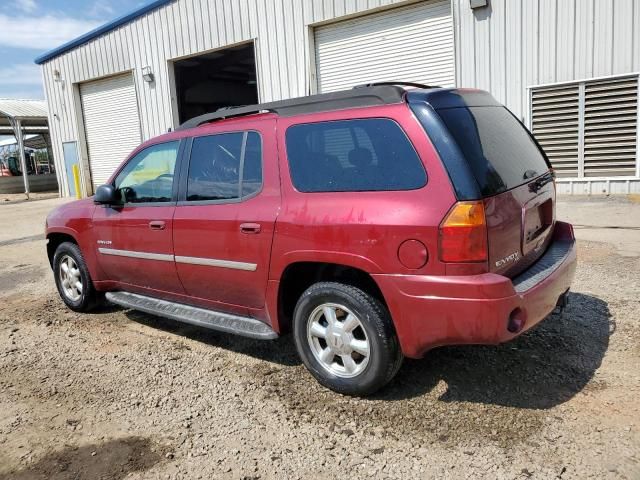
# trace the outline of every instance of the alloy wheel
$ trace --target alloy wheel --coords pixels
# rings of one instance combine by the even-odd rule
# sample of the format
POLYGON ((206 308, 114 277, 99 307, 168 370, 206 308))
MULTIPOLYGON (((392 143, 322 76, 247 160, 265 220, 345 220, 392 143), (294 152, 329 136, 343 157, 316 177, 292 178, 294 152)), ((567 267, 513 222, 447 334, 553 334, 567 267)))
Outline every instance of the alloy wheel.
POLYGON ((64 295, 71 301, 76 302, 81 298, 83 290, 83 285, 80 271, 76 262, 70 255, 64 255, 59 264, 59 277, 64 295))
POLYGON ((351 378, 357 376, 363 372, 368 364, 371 352, 370 344, 363 326, 358 317, 345 306, 333 303, 325 303, 315 308, 309 317, 307 325, 307 338, 313 355, 323 368, 333 375, 344 378, 351 378))

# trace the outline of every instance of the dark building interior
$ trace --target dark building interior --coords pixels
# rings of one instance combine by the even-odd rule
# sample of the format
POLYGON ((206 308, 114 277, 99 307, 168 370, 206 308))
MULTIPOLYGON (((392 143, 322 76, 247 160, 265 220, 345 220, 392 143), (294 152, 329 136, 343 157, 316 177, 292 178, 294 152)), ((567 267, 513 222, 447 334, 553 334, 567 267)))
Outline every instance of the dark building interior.
POLYGON ((258 102, 255 56, 253 43, 249 43, 181 60, 174 62, 174 67, 178 108, 180 123, 199 115, 211 112, 223 107, 246 105, 258 102))

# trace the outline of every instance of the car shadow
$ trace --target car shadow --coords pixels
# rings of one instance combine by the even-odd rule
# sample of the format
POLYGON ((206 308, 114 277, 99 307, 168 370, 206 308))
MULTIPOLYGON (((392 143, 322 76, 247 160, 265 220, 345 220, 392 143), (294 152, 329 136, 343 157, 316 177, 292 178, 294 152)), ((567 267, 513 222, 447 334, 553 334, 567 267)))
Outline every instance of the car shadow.
POLYGON ((268 341, 249 338, 190 325, 138 311, 128 310, 123 313, 129 320, 170 333, 182 336, 209 345, 253 357, 257 359, 285 366, 295 366, 301 363, 297 354, 291 338, 287 336, 278 337, 277 339, 268 341))
POLYGON ((102 315, 109 314, 125 310, 123 307, 107 302, 99 306, 90 311, 87 315, 102 315))
MULTIPOLYGON (((420 360, 406 359, 396 378, 371 399, 397 401, 422 396, 431 391, 441 382, 446 383, 446 390, 437 400, 447 402, 470 402, 533 409, 547 409, 568 401, 588 384, 601 364, 615 328, 606 302, 594 296, 578 293, 569 293, 569 307, 561 314, 552 314, 535 328, 510 342, 495 346, 474 345, 442 347, 429 352, 420 360)), ((298 366, 300 362, 290 335, 271 341, 260 341, 196 327, 129 309, 123 313, 132 321, 213 346, 284 366, 298 366)), ((595 382, 593 388, 603 386, 595 382)))
MULTIPOLYGON (((438 398, 442 402, 471 402, 532 409, 548 409, 568 401, 585 387, 593 378, 596 371, 600 366, 609 344, 609 337, 616 331, 606 302, 594 296, 570 292, 568 308, 561 314, 552 314, 535 328, 510 342, 496 346, 466 346, 444 347, 430 351, 422 360, 407 360, 394 381, 375 398, 390 400, 401 400, 422 395, 431 390, 442 380, 446 385, 446 391, 438 398)), ((595 381, 593 388, 603 387, 595 381)))

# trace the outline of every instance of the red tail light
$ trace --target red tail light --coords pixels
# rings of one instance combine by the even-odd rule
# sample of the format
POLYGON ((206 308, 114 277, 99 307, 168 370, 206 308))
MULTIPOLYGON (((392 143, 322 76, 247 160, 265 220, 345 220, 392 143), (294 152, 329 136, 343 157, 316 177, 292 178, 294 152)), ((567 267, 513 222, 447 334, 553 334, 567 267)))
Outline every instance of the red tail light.
POLYGON ((456 203, 441 224, 439 230, 439 257, 442 262, 479 262, 486 261, 488 256, 487 249, 487 233, 484 206, 481 201, 471 201, 456 203))

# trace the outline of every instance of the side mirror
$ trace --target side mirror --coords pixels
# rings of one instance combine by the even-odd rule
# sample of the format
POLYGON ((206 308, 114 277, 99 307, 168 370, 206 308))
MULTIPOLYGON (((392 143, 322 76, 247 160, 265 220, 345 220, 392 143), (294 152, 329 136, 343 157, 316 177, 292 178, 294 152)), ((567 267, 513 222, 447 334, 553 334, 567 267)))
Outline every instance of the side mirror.
POLYGON ((107 185, 102 185, 97 188, 94 198, 94 203, 99 204, 108 205, 112 205, 120 203, 120 199, 116 189, 111 184, 105 184, 107 185))

